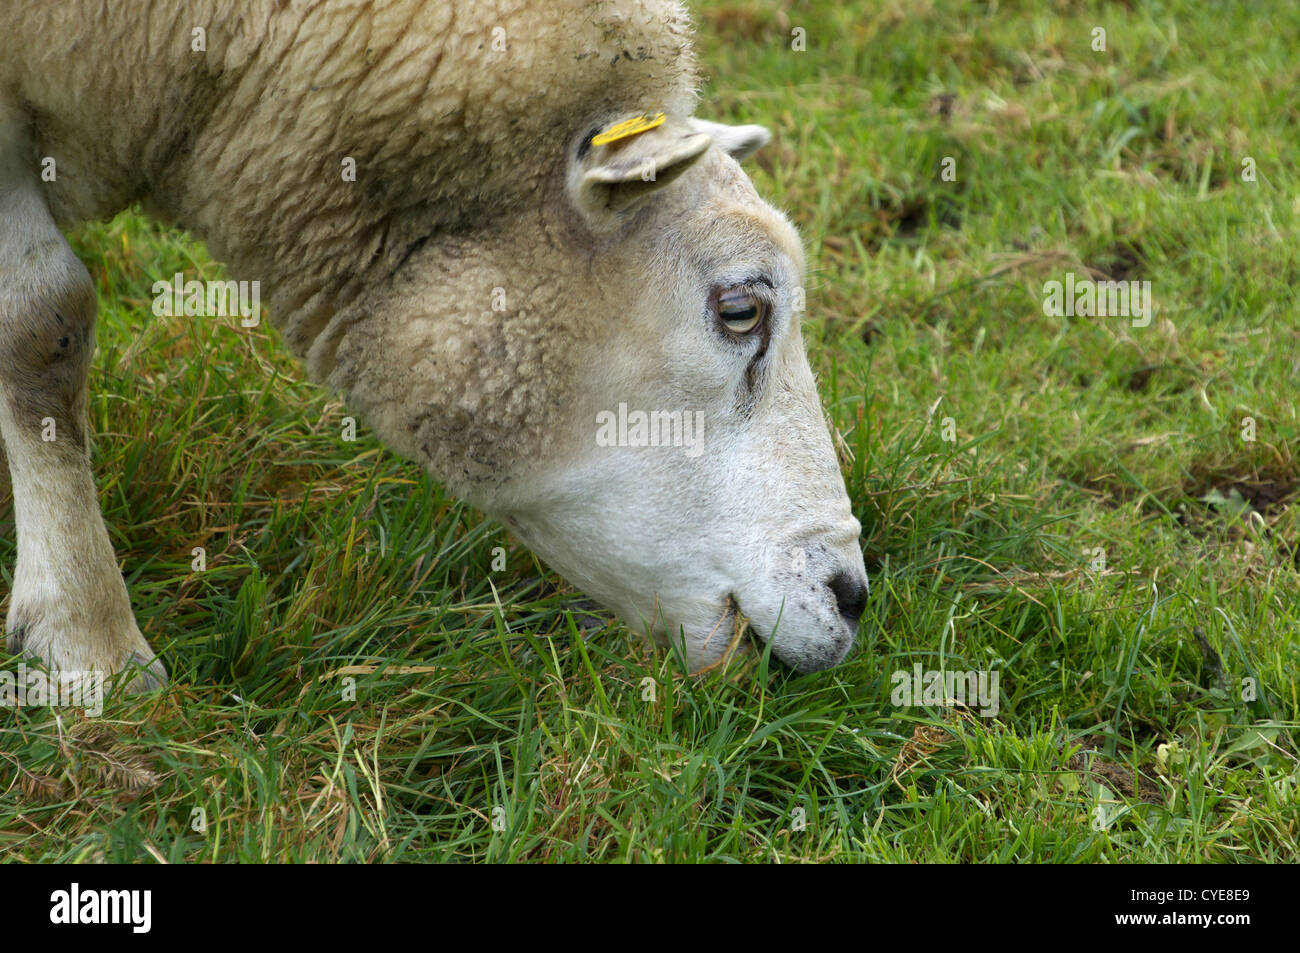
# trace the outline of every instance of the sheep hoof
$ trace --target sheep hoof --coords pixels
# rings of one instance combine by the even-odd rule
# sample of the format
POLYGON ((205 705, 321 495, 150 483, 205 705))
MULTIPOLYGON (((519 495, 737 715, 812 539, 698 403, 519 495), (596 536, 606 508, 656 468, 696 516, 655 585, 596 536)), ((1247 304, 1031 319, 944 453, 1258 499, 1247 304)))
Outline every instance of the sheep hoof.
MULTIPOLYGON (((16 622, 11 615, 7 644, 9 652, 23 655, 40 663, 47 683, 76 684, 92 678, 99 687, 106 687, 108 681, 117 689, 129 694, 149 692, 166 687, 169 681, 167 670, 149 646, 130 617, 124 629, 94 631, 81 627, 69 629, 57 623, 51 614, 33 613, 29 610, 22 614, 27 621, 16 622)), ((29 671, 28 679, 40 677, 29 671)))

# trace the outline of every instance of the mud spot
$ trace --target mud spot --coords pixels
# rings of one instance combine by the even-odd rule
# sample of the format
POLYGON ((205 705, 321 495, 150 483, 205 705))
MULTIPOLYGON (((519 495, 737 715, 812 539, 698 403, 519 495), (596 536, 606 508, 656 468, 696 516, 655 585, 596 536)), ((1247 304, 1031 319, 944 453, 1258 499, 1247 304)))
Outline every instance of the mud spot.
POLYGON ((1154 778, 1132 768, 1103 760, 1100 751, 1086 747, 1069 758, 1068 767, 1082 776, 1085 782, 1094 780, 1105 785, 1124 798, 1136 799, 1149 804, 1163 804, 1165 800, 1161 788, 1154 778))
POLYGON ((1225 500, 1224 506, 1248 507, 1262 515, 1267 516, 1280 512, 1296 501, 1296 497, 1300 494, 1300 481, 1290 480, 1265 479, 1257 481, 1207 481, 1194 484, 1188 495, 1208 505, 1214 505, 1214 501, 1225 500))
POLYGON ((1137 280, 1145 270, 1146 256, 1140 244, 1124 241, 1116 241, 1098 253, 1094 260, 1086 265, 1092 273, 1105 275, 1109 280, 1120 281, 1137 280))
POLYGON ((1148 364, 1137 368, 1125 374, 1122 378, 1123 386, 1132 393, 1145 393, 1152 378, 1163 365, 1159 364, 1148 364))
POLYGON ((863 245, 870 251, 879 251, 888 241, 907 240, 932 227, 958 228, 961 224, 961 215, 957 202, 946 194, 913 193, 901 195, 881 195, 877 206, 870 211, 868 221, 861 231, 859 237, 863 245))
POLYGON ((771 37, 777 33, 788 34, 790 20, 783 11, 757 10, 739 6, 724 6, 698 11, 698 16, 712 34, 753 43, 757 43, 771 37))

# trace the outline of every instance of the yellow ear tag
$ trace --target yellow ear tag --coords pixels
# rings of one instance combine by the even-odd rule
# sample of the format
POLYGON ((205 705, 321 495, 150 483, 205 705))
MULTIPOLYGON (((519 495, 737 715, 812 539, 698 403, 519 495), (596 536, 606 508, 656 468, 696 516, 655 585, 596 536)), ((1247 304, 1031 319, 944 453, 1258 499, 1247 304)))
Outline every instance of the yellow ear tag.
POLYGON ((643 115, 615 124, 592 138, 591 142, 592 146, 600 146, 635 136, 650 130, 664 123, 666 118, 665 113, 661 112, 652 118, 643 115))

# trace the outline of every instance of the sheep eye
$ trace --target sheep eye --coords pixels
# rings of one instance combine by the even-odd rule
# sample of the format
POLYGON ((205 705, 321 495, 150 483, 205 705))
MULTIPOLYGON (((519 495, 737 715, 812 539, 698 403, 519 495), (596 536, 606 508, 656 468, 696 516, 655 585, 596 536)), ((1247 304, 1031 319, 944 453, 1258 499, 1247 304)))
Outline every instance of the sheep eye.
POLYGON ((746 288, 734 288, 725 292, 719 297, 717 305, 717 314, 728 332, 739 335, 747 334, 758 328, 766 317, 767 303, 746 288))

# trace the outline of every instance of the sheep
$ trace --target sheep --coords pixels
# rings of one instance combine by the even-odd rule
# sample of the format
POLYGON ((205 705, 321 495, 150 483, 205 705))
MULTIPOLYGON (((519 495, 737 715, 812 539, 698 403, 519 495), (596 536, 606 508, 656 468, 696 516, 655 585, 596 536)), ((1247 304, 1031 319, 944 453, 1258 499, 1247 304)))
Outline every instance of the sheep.
POLYGON ((336 390, 385 443, 505 526, 578 588, 663 644, 680 646, 692 671, 724 660, 743 619, 785 664, 806 673, 839 664, 852 644, 868 589, 859 536, 800 335, 804 260, 799 237, 785 216, 760 199, 739 163, 769 140, 765 129, 697 119, 698 79, 687 12, 674 0, 335 0, 319 3, 272 0, 11 0, 0 9, 0 433, 11 468, 18 552, 6 629, 10 646, 60 671, 122 673, 133 690, 163 685, 167 671, 139 632, 98 505, 88 454, 87 383, 96 306, 91 280, 60 231, 138 203, 159 221, 184 225, 239 277, 266 289, 271 320, 313 380, 336 390), (644 420, 668 421, 668 439, 644 440, 644 420))

